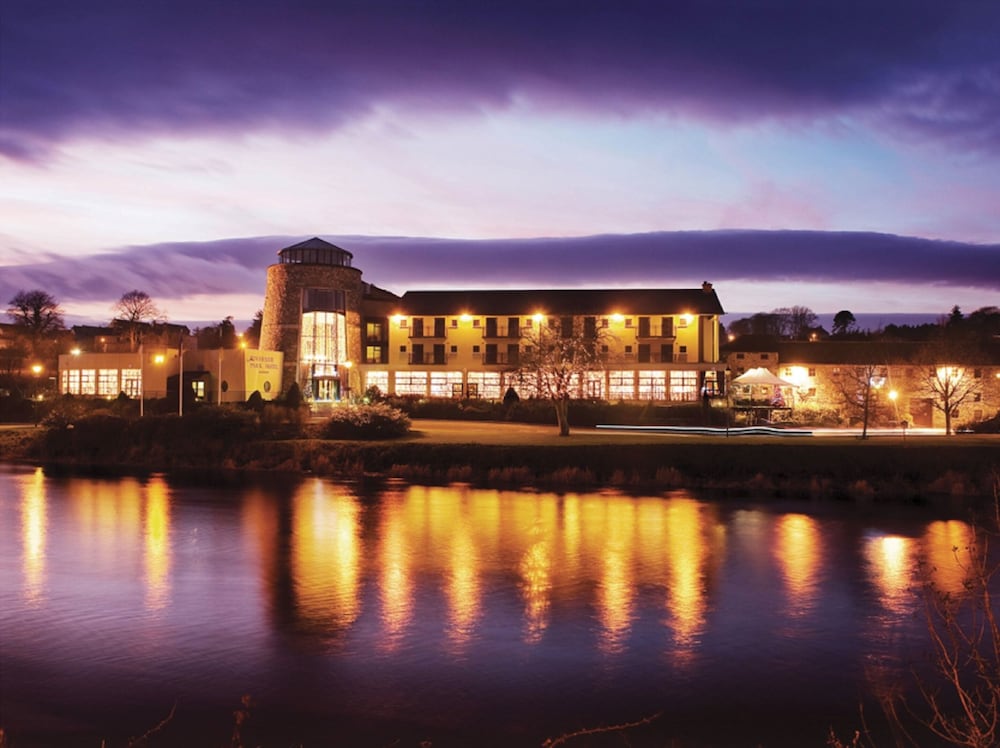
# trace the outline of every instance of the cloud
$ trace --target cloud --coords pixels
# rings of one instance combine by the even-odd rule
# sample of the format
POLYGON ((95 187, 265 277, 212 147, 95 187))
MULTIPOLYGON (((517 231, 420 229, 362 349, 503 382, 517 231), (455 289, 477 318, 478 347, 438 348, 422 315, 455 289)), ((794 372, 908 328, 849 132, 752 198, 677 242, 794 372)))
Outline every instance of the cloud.
MULTIPOLYGON (((926 299, 927 289, 944 289, 951 302, 967 305, 968 289, 976 289, 986 299, 1000 294, 1000 244, 982 245, 870 233, 798 231, 719 231, 711 232, 666 232, 558 238, 469 240, 406 237, 324 236, 352 253, 365 281, 401 294, 407 290, 461 288, 697 287, 704 279, 714 283, 728 310, 753 310, 801 304, 824 310, 831 305, 863 311, 941 312, 926 299), (887 297, 903 288, 908 290, 895 303, 887 297), (913 298, 921 299, 917 308, 898 306, 913 298)), ((277 250, 307 237, 271 236, 207 242, 161 244, 126 248, 118 252, 5 267, 0 277, 0 299, 8 300, 20 289, 41 288, 53 294, 70 313, 74 305, 109 309, 123 293, 136 287, 159 300, 170 299, 170 317, 181 320, 248 316, 247 299, 263 300, 267 265, 275 263, 277 250), (206 299, 218 299, 214 314, 205 313, 206 299), (184 311, 197 300, 198 315, 184 311), (226 308, 229 301, 238 298, 241 308, 226 308)))
POLYGON ((92 2, 12 0, 5 5, 0 80, 4 101, 0 122, 0 151, 12 158, 39 160, 59 140, 82 135, 118 138, 179 132, 314 131, 337 127, 382 106, 475 113, 520 102, 539 107, 566 107, 620 117, 642 110, 731 121, 854 117, 961 148, 1000 150, 1000 52, 997 45, 1000 5, 976 0, 806 3, 793 0, 756 2, 591 3, 541 2, 471 3, 466 1, 408 2, 243 0, 238 2, 96 0, 92 2))

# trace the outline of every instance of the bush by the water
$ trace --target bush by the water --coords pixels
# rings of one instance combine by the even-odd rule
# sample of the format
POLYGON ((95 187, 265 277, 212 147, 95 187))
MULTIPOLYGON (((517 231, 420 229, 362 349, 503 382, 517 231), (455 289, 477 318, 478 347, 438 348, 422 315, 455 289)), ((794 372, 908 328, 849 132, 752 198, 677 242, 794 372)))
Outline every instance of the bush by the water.
POLYGON ((326 439, 383 439, 404 436, 410 429, 410 418, 402 411, 383 402, 365 404, 342 405, 333 409, 329 418, 322 427, 321 434, 326 439))

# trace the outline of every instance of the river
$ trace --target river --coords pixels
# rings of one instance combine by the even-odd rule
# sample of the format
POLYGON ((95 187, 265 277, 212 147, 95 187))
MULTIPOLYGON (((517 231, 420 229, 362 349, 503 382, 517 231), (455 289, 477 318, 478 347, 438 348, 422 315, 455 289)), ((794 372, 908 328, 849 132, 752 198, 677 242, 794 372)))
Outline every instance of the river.
MULTIPOLYGON (((174 714, 149 745, 228 745, 242 696, 250 695, 249 718, 239 730, 246 745, 285 746, 529 746, 583 728, 651 719, 627 734, 630 746, 823 746, 831 725, 845 736, 861 725, 859 705, 869 702, 872 678, 906 682, 908 666, 926 653, 917 562, 927 558, 939 587, 960 592, 963 578, 951 552, 972 538, 968 523, 913 507, 875 508, 844 504, 701 500, 686 492, 637 497, 614 492, 556 494, 384 483, 369 489, 322 479, 281 476, 230 482, 50 474, 36 468, 0 466, 0 723, 11 746, 118 746, 174 714)), ((574 739, 568 745, 624 745, 621 734, 574 739)))

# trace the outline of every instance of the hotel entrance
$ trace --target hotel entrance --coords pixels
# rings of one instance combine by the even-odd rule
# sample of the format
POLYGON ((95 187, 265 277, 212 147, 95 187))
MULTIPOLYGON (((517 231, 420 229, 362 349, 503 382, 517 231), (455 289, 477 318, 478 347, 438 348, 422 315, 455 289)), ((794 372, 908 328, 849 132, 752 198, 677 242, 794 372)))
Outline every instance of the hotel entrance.
POLYGON ((326 376, 312 378, 312 389, 313 399, 317 401, 335 401, 340 399, 340 381, 338 378, 326 376))

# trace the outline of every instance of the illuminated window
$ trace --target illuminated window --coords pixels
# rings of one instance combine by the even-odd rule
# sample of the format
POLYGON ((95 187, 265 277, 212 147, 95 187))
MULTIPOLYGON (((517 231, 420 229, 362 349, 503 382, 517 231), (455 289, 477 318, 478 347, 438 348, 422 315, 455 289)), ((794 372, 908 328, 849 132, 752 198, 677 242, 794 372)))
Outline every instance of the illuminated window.
POLYGON ((635 393, 635 372, 630 370, 625 370, 621 371, 610 371, 608 374, 608 398, 613 400, 620 399, 634 399, 635 393))
POLYGON ((119 374, 117 369, 98 369, 97 390, 97 394, 101 396, 114 397, 119 393, 119 374))
POLYGON ((495 372, 470 372, 468 375, 468 386, 471 394, 474 388, 480 397, 488 399, 500 399, 502 395, 500 385, 500 374, 495 372))
POLYGON ((454 386, 457 385, 461 389, 462 381, 462 372, 432 372, 430 379, 430 395, 433 397, 452 397, 454 392, 454 386))
POLYGON ((62 390, 64 394, 80 394, 80 370, 64 370, 62 373, 62 390))
POLYGON ((382 395, 388 392, 388 371, 369 371, 365 373, 365 388, 377 387, 382 395))
POLYGON ((96 395, 96 370, 90 369, 80 371, 80 387, 79 394, 86 395, 96 395))
POLYGON ((130 398, 138 398, 141 393, 141 369, 123 369, 121 372, 121 390, 130 398))
POLYGON ((583 396, 588 398, 597 399, 604 399, 605 379, 603 372, 585 372, 583 380, 583 396))
POLYGON ((698 374, 694 371, 670 371, 669 393, 671 401, 693 401, 698 399, 698 374))
POLYGON ((395 389, 397 395, 409 395, 426 396, 427 392, 428 372, 397 372, 396 376, 395 389))
POLYGON ((666 400, 666 373, 663 371, 640 371, 638 382, 638 396, 641 399, 660 400, 666 400))
POLYGON ((346 319, 342 313, 332 312, 307 312, 302 315, 300 355, 301 360, 307 363, 327 363, 338 364, 348 360, 346 338, 346 319))

